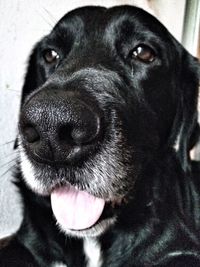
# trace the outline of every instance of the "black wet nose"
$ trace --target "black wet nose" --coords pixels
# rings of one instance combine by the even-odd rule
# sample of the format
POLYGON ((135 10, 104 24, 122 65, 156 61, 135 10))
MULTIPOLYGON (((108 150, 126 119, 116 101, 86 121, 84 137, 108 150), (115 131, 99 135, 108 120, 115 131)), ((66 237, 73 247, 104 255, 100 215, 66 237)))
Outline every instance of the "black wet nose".
POLYGON ((64 161, 83 158, 95 144, 100 134, 101 126, 101 115, 99 110, 93 102, 83 101, 80 97, 76 96, 72 93, 63 91, 59 92, 55 91, 50 92, 43 90, 29 100, 22 110, 20 120, 20 128, 23 142, 31 154, 39 160, 50 161, 64 161))

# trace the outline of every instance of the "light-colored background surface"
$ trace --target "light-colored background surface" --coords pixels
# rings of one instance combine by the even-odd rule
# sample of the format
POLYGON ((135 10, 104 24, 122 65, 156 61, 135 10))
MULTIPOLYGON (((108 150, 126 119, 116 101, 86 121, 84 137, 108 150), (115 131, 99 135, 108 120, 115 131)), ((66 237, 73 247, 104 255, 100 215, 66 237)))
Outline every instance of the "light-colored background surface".
POLYGON ((182 35, 183 22, 185 7, 185 0, 154 0, 150 1, 144 0, 129 1, 105 0, 73 0, 69 1, 65 0, 61 0, 57 1, 53 0, 0 0, 0 60, 1 64, 0 75, 0 237, 10 234, 18 228, 21 220, 21 208, 19 202, 19 197, 14 186, 11 184, 11 173, 10 169, 14 164, 15 159, 17 155, 12 149, 14 140, 17 133, 17 123, 20 95, 24 77, 27 59, 34 44, 43 36, 48 33, 57 20, 61 18, 65 13, 74 8, 86 5, 97 5, 110 6, 124 4, 136 4, 156 15, 176 37, 180 42, 182 35))

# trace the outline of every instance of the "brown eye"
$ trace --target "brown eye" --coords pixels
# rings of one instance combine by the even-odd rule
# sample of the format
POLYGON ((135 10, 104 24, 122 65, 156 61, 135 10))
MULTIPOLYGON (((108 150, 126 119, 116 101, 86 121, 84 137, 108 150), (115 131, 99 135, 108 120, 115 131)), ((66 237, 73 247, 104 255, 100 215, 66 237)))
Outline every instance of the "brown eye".
POLYGON ((55 50, 51 49, 47 49, 49 50, 45 50, 43 54, 44 59, 46 62, 47 63, 52 64, 57 62, 59 58, 59 55, 55 50))
POLYGON ((145 63, 148 63, 153 62, 156 56, 154 51, 149 46, 143 45, 138 45, 132 52, 132 58, 138 59, 139 60, 145 63))

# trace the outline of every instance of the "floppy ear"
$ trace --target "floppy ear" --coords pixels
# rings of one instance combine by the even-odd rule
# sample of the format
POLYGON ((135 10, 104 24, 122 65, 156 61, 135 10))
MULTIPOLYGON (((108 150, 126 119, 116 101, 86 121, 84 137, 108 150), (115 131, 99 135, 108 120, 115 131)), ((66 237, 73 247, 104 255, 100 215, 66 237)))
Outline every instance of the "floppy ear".
POLYGON ((38 54, 39 53, 37 45, 36 45, 31 54, 29 60, 27 70, 25 77, 24 84, 22 90, 21 105, 22 105, 26 96, 31 92, 37 88, 42 84, 44 78, 42 78, 44 75, 39 63, 38 54))
POLYGON ((36 69, 35 71, 36 65, 36 53, 33 51, 29 59, 27 71, 25 75, 25 77, 24 84, 22 89, 21 106, 24 101, 25 97, 31 92, 34 87, 36 88, 37 77, 36 76, 36 69))
MULTIPOLYGON (((23 104, 25 99, 28 94, 36 89, 44 82, 42 78, 42 74, 43 74, 37 59, 38 57, 38 50, 37 45, 36 45, 32 52, 28 61, 27 71, 26 71, 23 88, 22 87, 21 102, 20 106, 22 107, 22 103, 23 104)), ((18 146, 18 137, 16 137, 13 148, 16 149, 18 146)))
POLYGON ((200 72, 200 66, 198 60, 191 55, 185 50, 183 48, 182 53, 180 77, 180 87, 179 94, 180 94, 179 98, 180 100, 178 110, 178 114, 176 120, 176 129, 178 129, 177 133, 176 142, 177 151, 183 170, 186 172, 190 171, 190 158, 189 153, 193 145, 197 142, 199 135, 199 126, 197 121, 198 117, 197 105, 198 97, 199 84, 200 72))

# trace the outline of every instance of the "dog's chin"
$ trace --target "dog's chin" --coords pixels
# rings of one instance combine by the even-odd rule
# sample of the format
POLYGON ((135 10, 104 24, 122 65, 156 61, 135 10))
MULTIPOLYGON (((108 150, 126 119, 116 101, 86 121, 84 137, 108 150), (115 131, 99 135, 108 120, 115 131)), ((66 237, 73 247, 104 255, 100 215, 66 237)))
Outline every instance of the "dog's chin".
POLYGON ((57 224, 60 230, 67 235, 69 235, 73 237, 77 237, 81 238, 86 237, 96 237, 101 235, 106 232, 106 230, 110 228, 113 224, 114 225, 118 217, 114 216, 113 217, 105 219, 99 221, 89 228, 80 230, 74 230, 65 228, 65 226, 57 222, 57 224))

